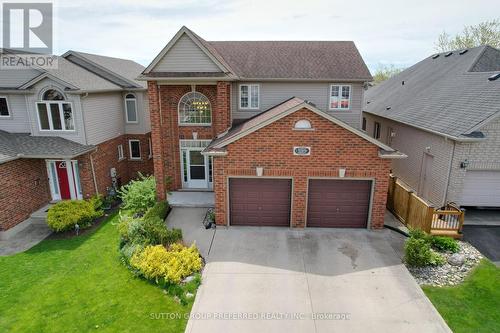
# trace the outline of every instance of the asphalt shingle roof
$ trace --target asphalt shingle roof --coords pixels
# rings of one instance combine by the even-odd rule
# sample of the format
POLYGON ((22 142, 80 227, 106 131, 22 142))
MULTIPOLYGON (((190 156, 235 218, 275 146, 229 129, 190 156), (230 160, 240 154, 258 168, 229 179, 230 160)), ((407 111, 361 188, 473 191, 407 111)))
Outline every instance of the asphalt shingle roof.
POLYGON ((422 128, 454 137, 460 137, 473 131, 486 120, 500 112, 500 80, 487 80, 491 75, 500 70, 500 50, 487 46, 473 48, 462 54, 458 51, 454 51, 451 55, 445 56, 447 52, 439 54, 435 59, 431 56, 414 65, 388 80, 368 90, 365 95, 364 111, 413 126, 422 128))
POLYGON ((11 133, 0 130, 0 163, 17 158, 72 158, 84 154, 96 148, 93 146, 80 144, 60 137, 50 136, 32 136, 26 133, 11 133))

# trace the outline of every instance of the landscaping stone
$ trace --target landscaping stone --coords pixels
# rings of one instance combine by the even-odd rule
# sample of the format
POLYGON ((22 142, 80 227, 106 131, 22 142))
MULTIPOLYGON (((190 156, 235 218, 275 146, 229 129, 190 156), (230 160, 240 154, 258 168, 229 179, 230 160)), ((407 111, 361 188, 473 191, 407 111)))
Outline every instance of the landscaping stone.
POLYGON ((445 258, 446 262, 444 265, 438 266, 414 267, 408 267, 408 269, 417 281, 419 285, 446 286, 453 286, 461 283, 469 273, 480 261, 483 257, 481 253, 473 246, 466 242, 458 241, 460 248, 459 252, 454 254, 449 252, 438 252, 445 258), (450 263, 452 262, 458 264, 463 259, 462 264, 456 265, 450 263))
POLYGON ((189 299, 194 297, 194 294, 189 292, 187 293, 186 294, 186 298, 188 298, 189 299))
POLYGON ((181 281, 184 283, 188 283, 194 280, 195 277, 192 275, 191 275, 187 277, 183 280, 181 281))
POLYGON ((459 253, 455 253, 448 258, 448 262, 450 265, 457 266, 461 266, 464 264, 465 260, 465 256, 459 253))

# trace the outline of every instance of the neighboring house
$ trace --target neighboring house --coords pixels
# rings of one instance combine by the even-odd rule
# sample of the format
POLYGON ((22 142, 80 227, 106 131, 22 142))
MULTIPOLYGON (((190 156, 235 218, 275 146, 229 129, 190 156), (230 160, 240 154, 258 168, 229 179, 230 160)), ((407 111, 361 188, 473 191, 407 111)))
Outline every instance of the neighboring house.
POLYGON ((285 41, 253 42, 207 42, 184 26, 144 71, 141 79, 148 81, 155 172, 159 199, 165 199, 167 190, 214 190, 216 222, 221 225, 238 225, 312 227, 362 227, 381 228, 383 223, 391 158, 400 158, 404 155, 361 132, 361 108, 365 84, 373 79, 353 42, 289 42, 285 41))
POLYGON ((395 160, 392 167, 395 174, 412 187, 418 194, 439 207, 448 202, 455 202, 462 206, 483 206, 500 207, 500 50, 487 46, 436 54, 425 59, 385 82, 369 89, 365 94, 364 121, 366 132, 390 146, 405 152, 409 157, 404 160, 395 160))
MULTIPOLYGON (((135 79, 145 68, 132 61, 70 51, 57 58, 58 69, 0 69, 0 175, 0 234, 7 238, 5 231, 12 228, 28 218, 30 214, 52 201, 86 198, 97 193, 106 194, 107 189, 114 184, 118 185, 136 177, 137 172, 152 173, 149 114, 145 83, 135 79)), ((4 50, 1 56, 11 52, 4 50)))

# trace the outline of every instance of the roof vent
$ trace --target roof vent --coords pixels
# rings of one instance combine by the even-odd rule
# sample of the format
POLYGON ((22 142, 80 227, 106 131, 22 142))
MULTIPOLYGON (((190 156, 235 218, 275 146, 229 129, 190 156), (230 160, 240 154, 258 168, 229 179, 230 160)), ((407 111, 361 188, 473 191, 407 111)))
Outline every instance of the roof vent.
POLYGON ((448 57, 453 54, 453 52, 449 52, 445 54, 445 57, 448 57))
POLYGON ((500 73, 496 73, 498 74, 495 74, 489 77, 488 80, 490 81, 494 81, 500 78, 500 73))
POLYGON ((432 59, 435 59, 439 57, 440 55, 441 54, 436 54, 432 56, 432 59))
POLYGON ((368 101, 365 103, 370 104, 371 101, 368 101))
POLYGON ((387 109, 385 110, 390 110, 391 108, 391 106, 389 106, 385 108, 387 109))
POLYGON ((465 49, 461 51, 460 50, 459 54, 462 55, 468 52, 468 49, 465 49))
POLYGON ((405 81, 403 79, 401 83, 404 87, 405 84, 405 81))

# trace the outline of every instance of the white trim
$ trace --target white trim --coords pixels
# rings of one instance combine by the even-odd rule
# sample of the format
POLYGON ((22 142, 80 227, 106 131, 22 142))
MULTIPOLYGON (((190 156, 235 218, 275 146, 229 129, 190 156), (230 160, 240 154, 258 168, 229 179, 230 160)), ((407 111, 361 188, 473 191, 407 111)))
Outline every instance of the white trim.
POLYGON ((8 119, 13 117, 10 107, 8 97, 5 95, 0 95, 0 99, 5 99, 5 103, 6 101, 8 115, 0 115, 0 118, 4 119, 8 119))
POLYGON ((222 72, 227 73, 231 71, 214 56, 193 34, 187 27, 183 26, 174 36, 167 44, 147 67, 142 73, 146 74, 150 73, 155 66, 161 61, 166 54, 176 43, 185 33, 209 58, 211 59, 222 72))
POLYGON ((26 89, 46 78, 48 78, 54 81, 71 89, 75 90, 79 90, 79 88, 50 74, 46 72, 44 72, 38 76, 28 81, 21 86, 16 89, 26 89))
POLYGON ((130 139, 128 140, 129 152, 129 159, 132 160, 142 160, 142 158, 141 145, 140 140, 136 139, 130 139), (132 154, 132 142, 138 142, 139 146, 139 157, 133 157, 132 154))
POLYGON ((76 132, 75 117, 74 109, 73 107, 73 103, 65 100, 63 101, 40 101, 36 102, 36 111, 39 131, 44 132, 76 132), (59 115, 61 120, 61 125, 62 129, 54 129, 53 124, 52 113, 50 108, 50 104, 58 104, 59 115), (64 104, 69 104, 71 108, 72 117, 73 129, 66 129, 66 125, 64 119, 64 113, 62 105, 64 104), (42 129, 41 124, 39 110, 37 105, 44 104, 46 108, 49 124, 49 129, 42 129))
POLYGON ((138 115, 138 111, 137 106, 138 106, 137 102, 137 98, 136 94, 128 92, 129 93, 125 93, 124 99, 125 109, 125 117, 126 123, 136 124, 139 122, 138 115), (136 120, 134 121, 129 120, 128 104, 126 103, 129 101, 133 101, 135 106, 135 116, 136 120), (130 95, 134 96, 133 98, 129 98, 126 96, 130 95))
POLYGON ((352 85, 340 84, 331 83, 330 85, 328 101, 328 109, 332 111, 348 111, 352 108, 350 108, 352 100, 352 85), (339 107, 335 108, 332 108, 331 105, 332 91, 334 86, 339 87, 339 94, 338 99, 339 107), (344 87, 349 87, 349 93, 348 106, 349 107, 345 108, 340 107, 342 98, 342 88, 344 87))
POLYGON ((118 153, 118 161, 121 161, 125 159, 123 147, 123 144, 119 144, 117 147, 118 153))
POLYGON ((352 127, 338 119, 305 102, 303 102, 298 105, 289 109, 266 121, 258 124, 234 136, 221 141, 212 148, 222 148, 233 142, 266 126, 295 112, 305 108, 317 114, 343 128, 359 136, 369 142, 374 144, 385 151, 392 152, 396 150, 375 139, 371 137, 362 131, 352 127))
POLYGON ((48 177, 52 200, 56 201, 57 200, 61 200, 60 191, 58 183, 58 177, 55 162, 54 160, 47 160, 46 163, 48 177))
POLYGON ((148 148, 149 150, 148 159, 151 159, 153 157, 152 142, 151 138, 149 136, 148 139, 148 148))
POLYGON ((239 84, 238 89, 239 103, 238 101, 239 109, 244 110, 259 110, 260 108, 260 93, 261 89, 260 88, 260 84, 256 83, 242 83, 244 84, 239 84), (241 103, 241 88, 246 86, 248 89, 248 105, 247 107, 243 107, 241 103), (251 90, 252 86, 257 87, 257 107, 252 107, 251 104, 251 90))

